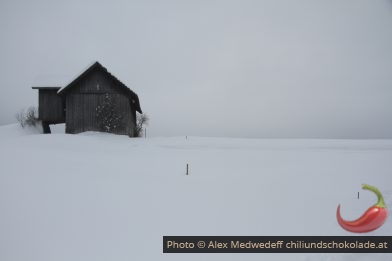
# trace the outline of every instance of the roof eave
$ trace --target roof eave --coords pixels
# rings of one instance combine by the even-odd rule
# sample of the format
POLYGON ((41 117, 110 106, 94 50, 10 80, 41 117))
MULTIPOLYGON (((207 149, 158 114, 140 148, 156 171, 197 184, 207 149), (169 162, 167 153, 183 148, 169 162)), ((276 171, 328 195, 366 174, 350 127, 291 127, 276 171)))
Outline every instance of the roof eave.
POLYGON ((61 87, 55 86, 33 86, 32 89, 45 90, 57 90, 61 89, 61 87))
POLYGON ((136 97, 136 109, 135 107, 136 111, 138 111, 141 115, 143 113, 140 105, 139 99, 137 95, 135 95, 136 97))

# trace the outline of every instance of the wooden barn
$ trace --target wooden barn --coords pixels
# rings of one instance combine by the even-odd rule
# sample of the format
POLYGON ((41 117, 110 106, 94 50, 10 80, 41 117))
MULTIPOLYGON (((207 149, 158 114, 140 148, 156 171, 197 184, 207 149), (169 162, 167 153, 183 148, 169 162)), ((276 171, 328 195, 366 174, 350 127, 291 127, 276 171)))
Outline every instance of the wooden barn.
POLYGON ((65 123, 65 132, 74 134, 89 131, 107 132, 124 135, 135 136, 136 116, 136 112, 142 113, 139 101, 138 95, 135 93, 109 72, 97 61, 64 87, 31 87, 37 89, 39 97, 38 116, 42 123, 44 129, 44 133, 50 133, 50 124, 65 123))

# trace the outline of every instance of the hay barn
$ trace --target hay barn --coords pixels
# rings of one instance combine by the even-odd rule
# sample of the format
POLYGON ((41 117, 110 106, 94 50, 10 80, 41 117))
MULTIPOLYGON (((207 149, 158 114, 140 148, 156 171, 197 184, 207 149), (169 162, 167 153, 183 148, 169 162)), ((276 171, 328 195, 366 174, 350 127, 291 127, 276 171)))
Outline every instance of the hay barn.
POLYGON ((38 90, 39 103, 38 108, 38 116, 44 128, 44 133, 50 133, 50 124, 65 123, 65 132, 74 134, 89 131, 107 132, 116 134, 127 135, 133 137, 135 133, 134 129, 136 125, 136 112, 142 113, 139 101, 138 95, 125 85, 108 71, 98 62, 96 62, 65 86, 47 86, 43 87, 37 86, 31 88, 38 90))

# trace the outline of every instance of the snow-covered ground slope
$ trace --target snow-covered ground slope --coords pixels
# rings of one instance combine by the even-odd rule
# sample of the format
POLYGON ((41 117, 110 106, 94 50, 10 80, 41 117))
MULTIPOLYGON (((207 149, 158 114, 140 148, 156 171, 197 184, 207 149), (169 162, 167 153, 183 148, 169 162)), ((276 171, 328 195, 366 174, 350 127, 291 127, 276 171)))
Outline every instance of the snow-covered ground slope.
MULTIPOLYGON (((385 254, 162 254, 162 237, 166 235, 214 235, 261 236, 266 235, 331 236, 352 235, 339 227, 335 217, 338 204, 342 206, 342 216, 348 220, 357 218, 377 200, 373 193, 361 189, 361 184, 366 183, 377 186, 384 195, 388 207, 392 210, 392 140, 274 140, 184 137, 165 138, 131 139, 125 136, 94 133, 71 135, 58 133, 43 135, 31 130, 22 130, 16 125, 0 126, 0 261, 24 260, 44 261, 113 260, 318 260, 392 260, 391 255, 385 254), (184 174, 189 163, 189 176, 184 174)), ((392 235, 392 221, 390 218, 382 227, 368 235, 392 235)))

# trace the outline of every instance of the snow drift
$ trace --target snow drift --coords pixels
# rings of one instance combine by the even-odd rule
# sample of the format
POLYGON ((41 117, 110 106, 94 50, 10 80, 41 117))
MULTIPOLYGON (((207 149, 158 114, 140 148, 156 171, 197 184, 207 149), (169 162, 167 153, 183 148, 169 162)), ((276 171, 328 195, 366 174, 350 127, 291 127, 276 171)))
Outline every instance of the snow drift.
MULTIPOLYGON (((349 220, 359 217, 367 208, 376 202, 376 197, 372 193, 361 190, 361 183, 367 183, 378 187, 383 194, 388 208, 392 210, 392 140, 274 140, 184 137, 162 138, 129 138, 125 136, 97 133, 87 133, 80 135, 70 135, 59 133, 44 135, 36 131, 21 130, 17 125, 0 126, 0 209, 0 260, 8 261, 21 260, 95 260, 319 260, 392 260, 390 255, 380 254, 162 254, 162 235, 222 235, 255 236, 270 235, 335 236, 352 235, 339 227, 335 216, 337 205, 341 204, 342 217, 349 220), (189 175, 185 176, 186 164, 189 164, 189 175)), ((381 228, 367 235, 392 235, 392 220, 388 220, 381 228)))

